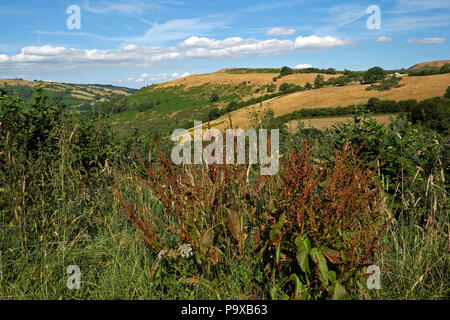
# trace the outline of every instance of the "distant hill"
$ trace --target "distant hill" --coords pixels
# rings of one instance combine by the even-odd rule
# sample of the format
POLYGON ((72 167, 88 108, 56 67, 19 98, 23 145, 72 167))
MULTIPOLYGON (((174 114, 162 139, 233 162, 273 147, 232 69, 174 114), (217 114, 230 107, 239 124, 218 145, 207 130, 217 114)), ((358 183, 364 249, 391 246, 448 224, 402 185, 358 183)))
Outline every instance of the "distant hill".
MULTIPOLYGON (((193 75, 167 82, 148 86, 131 95, 122 98, 118 97, 111 103, 105 103, 101 106, 103 113, 111 113, 110 122, 120 130, 129 130, 133 128, 143 130, 168 120, 175 128, 185 128, 192 124, 192 120, 200 120, 205 123, 209 117, 212 126, 222 128, 228 126, 228 112, 236 126, 245 127, 249 125, 249 112, 260 105, 273 109, 275 116, 285 115, 301 109, 345 107, 350 105, 366 103, 372 97, 396 101, 412 99, 421 100, 443 95, 450 84, 450 73, 415 76, 408 75, 410 70, 390 70, 389 73, 399 72, 401 78, 400 85, 385 91, 366 90, 370 85, 360 83, 365 71, 340 71, 325 69, 292 70, 292 74, 280 76, 281 69, 269 68, 235 68, 219 70, 213 73, 193 75), (320 75, 327 83, 324 87, 310 90, 304 90, 307 83, 314 85, 315 79, 320 75), (344 78, 344 84, 336 80, 344 78), (294 89, 284 91, 282 87, 294 89)), ((436 66, 444 65, 448 61, 424 62, 415 66, 419 68, 429 65, 436 66)))
MULTIPOLYGON (((109 85, 89 84, 72 84, 53 82, 42 82, 43 87, 56 97, 61 98, 64 104, 68 107, 77 109, 81 111, 88 109, 97 102, 108 101, 118 96, 127 96, 137 91, 138 90, 128 88, 109 85)), ((41 82, 39 81, 30 81, 19 79, 0 79, 0 87, 7 86, 9 91, 14 93, 26 99, 31 97, 37 85, 41 82)))
POLYGON ((439 68, 445 65, 446 64, 450 64, 450 60, 441 60, 437 61, 425 62, 417 64, 411 67, 410 69, 415 70, 424 68, 429 67, 437 67, 439 68))

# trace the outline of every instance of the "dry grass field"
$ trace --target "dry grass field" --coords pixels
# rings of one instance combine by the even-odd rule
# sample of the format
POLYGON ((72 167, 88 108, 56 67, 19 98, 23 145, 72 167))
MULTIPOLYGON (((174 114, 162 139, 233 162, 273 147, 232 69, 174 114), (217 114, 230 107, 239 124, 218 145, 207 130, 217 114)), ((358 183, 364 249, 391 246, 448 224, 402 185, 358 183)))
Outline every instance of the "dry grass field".
MULTIPOLYGON (((319 89, 294 93, 262 102, 263 108, 272 108, 276 116, 278 116, 290 113, 294 111, 306 108, 321 108, 342 106, 342 107, 354 104, 365 103, 372 97, 377 97, 381 99, 397 101, 411 99, 421 100, 429 98, 443 95, 446 89, 450 84, 450 74, 417 77, 403 77, 400 83, 404 86, 398 88, 394 88, 388 91, 365 90, 368 85, 355 84, 342 87, 327 87, 319 89)), ((232 112, 231 116, 234 125, 243 128, 249 125, 248 114, 258 105, 254 105, 232 112)), ((227 127, 226 115, 212 122, 213 127, 222 128, 227 127)), ((244 76, 253 76, 251 73, 244 76)))
MULTIPOLYGON (((238 85, 245 81, 257 86, 269 85, 275 83, 278 87, 282 82, 291 83, 304 86, 308 82, 313 83, 317 75, 316 73, 306 74, 294 74, 283 77, 276 82, 272 82, 274 77, 279 75, 275 73, 257 73, 235 74, 226 73, 225 70, 221 70, 214 73, 206 74, 202 74, 190 76, 157 85, 160 87, 168 87, 172 86, 185 85, 187 88, 199 86, 203 85, 207 83, 221 85, 238 85)), ((324 74, 325 79, 328 79, 332 77, 336 77, 338 75, 332 75, 324 74)))

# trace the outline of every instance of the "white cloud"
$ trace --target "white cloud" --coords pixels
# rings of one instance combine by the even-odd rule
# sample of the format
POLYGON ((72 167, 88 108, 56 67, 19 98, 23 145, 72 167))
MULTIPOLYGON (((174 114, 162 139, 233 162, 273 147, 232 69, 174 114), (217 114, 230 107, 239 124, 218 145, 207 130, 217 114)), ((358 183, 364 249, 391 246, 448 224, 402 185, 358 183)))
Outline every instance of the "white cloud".
POLYGON ((384 36, 380 36, 376 41, 375 39, 375 42, 380 43, 389 42, 393 40, 391 37, 384 36))
POLYGON ((123 47, 125 48, 122 48, 126 51, 132 51, 137 49, 138 47, 138 46, 134 44, 130 44, 123 47))
MULTIPOLYGON (((146 73, 144 73, 137 77, 130 77, 125 80, 129 82, 142 83, 156 83, 165 82, 185 77, 186 77, 192 74, 188 72, 180 73, 175 72, 175 73, 170 74, 166 73, 162 73, 155 75, 150 75, 146 73)), ((125 81, 123 80, 117 80, 123 82, 125 81)))
POLYGON ((441 44, 445 42, 447 40, 444 38, 425 38, 423 39, 410 39, 406 42, 408 43, 413 44, 441 44))
POLYGON ((295 48, 297 49, 314 50, 318 50, 331 48, 346 45, 351 43, 347 40, 343 40, 330 36, 320 37, 312 35, 314 36, 304 37, 300 36, 295 40, 295 48))
POLYGON ((310 68, 313 66, 309 64, 298 64, 298 65, 293 68, 296 69, 303 69, 310 68))
POLYGON ((178 45, 181 47, 199 47, 209 45, 214 41, 213 39, 205 38, 200 38, 195 36, 191 36, 191 37, 185 40, 178 45))
POLYGON ((266 35, 271 36, 285 36, 295 34, 295 29, 288 29, 281 27, 276 27, 267 31, 266 35))
POLYGON ((259 55, 257 56, 268 55, 280 55, 294 50, 294 45, 292 41, 288 40, 281 40, 273 39, 261 41, 252 38, 244 39, 237 37, 217 41, 213 40, 208 46, 192 48, 186 52, 186 56, 192 58, 208 58, 212 59, 225 58, 238 58, 259 55))
POLYGON ((301 50, 306 49, 312 50, 319 49, 326 49, 348 44, 350 41, 342 40, 329 36, 321 38, 316 36, 298 37, 295 42, 290 40, 271 39, 267 40, 259 40, 252 38, 246 38, 234 37, 218 40, 208 38, 190 37, 175 46, 140 46, 132 43, 116 50, 84 49, 67 48, 59 46, 55 47, 49 45, 24 47, 19 54, 9 56, 4 54, 0 55, 0 72, 21 72, 32 69, 37 71, 42 70, 46 71, 50 68, 60 70, 86 69, 110 67, 124 67, 147 68, 162 62, 192 59, 232 59, 257 56, 275 56, 290 53, 297 49, 301 50))

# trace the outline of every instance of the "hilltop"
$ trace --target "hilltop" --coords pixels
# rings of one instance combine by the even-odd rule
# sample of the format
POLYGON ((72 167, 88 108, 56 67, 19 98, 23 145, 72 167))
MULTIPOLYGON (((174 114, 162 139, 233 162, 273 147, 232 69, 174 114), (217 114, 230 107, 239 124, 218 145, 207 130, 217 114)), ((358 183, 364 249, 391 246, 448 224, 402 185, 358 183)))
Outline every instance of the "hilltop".
POLYGON ((45 89, 50 91, 54 96, 62 99, 63 103, 67 106, 81 111, 90 109, 96 102, 108 101, 118 96, 127 96, 137 91, 138 90, 128 88, 109 85, 89 84, 73 84, 42 81, 30 81, 19 79, 0 79, 0 87, 8 86, 9 90, 26 99, 31 97, 37 85, 41 83, 45 89))
POLYGON ((439 68, 445 65, 446 64, 450 64, 450 60, 441 60, 437 61, 425 62, 417 64, 411 67, 410 69, 415 70, 424 68, 429 67, 435 67, 439 68))

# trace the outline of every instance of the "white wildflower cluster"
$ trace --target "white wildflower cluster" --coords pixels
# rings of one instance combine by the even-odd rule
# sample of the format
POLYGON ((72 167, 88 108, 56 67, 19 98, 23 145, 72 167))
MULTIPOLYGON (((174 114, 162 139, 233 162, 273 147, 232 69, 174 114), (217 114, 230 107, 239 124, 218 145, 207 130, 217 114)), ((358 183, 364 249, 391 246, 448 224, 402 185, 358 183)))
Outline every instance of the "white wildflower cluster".
POLYGON ((183 258, 188 258, 193 255, 193 253, 192 246, 189 244, 184 244, 180 246, 178 250, 183 258))
POLYGON ((158 258, 159 260, 163 258, 167 253, 167 250, 161 250, 158 254, 158 258))

